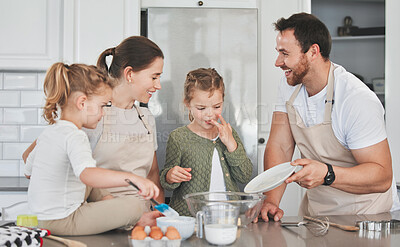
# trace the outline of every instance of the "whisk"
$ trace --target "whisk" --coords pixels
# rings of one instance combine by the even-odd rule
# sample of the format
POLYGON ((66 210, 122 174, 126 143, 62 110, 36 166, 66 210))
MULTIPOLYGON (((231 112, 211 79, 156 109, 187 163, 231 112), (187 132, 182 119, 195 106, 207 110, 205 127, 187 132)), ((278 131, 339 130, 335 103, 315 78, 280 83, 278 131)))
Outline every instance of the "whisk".
POLYGON ((321 224, 325 224, 324 223, 340 229, 346 231, 358 231, 359 229, 359 227, 355 226, 351 226, 339 224, 331 222, 329 222, 329 220, 326 216, 325 219, 326 220, 322 220, 314 218, 308 216, 304 216, 303 218, 310 221, 316 222, 321 224))
POLYGON ((315 236, 321 236, 326 234, 329 228, 330 223, 329 222, 326 217, 324 222, 323 220, 313 221, 306 220, 295 222, 283 222, 282 221, 281 226, 287 227, 294 226, 298 227, 300 226, 304 226, 315 236))

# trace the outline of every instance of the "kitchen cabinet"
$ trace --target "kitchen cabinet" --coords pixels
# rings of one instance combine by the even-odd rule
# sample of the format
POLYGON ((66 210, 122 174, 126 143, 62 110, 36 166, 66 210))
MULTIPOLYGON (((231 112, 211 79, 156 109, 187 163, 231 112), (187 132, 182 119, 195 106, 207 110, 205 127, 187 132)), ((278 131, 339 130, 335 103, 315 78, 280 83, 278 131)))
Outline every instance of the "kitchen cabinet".
POLYGON ((3 36, 0 40, 0 69, 15 70, 21 69, 30 70, 45 70, 52 64, 61 58, 61 42, 62 32, 61 25, 62 7, 61 0, 37 0, 33 1, 25 0, 16 0, 12 1, 0 1, 0 32, 3 36))
POLYGON ((383 88, 385 75, 385 35, 380 33, 375 33, 371 32, 369 35, 357 36, 339 36, 338 27, 346 26, 344 22, 345 17, 350 17, 348 21, 352 20, 352 26, 356 26, 360 28, 385 27, 385 0, 311 0, 311 13, 318 17, 328 28, 332 37, 332 47, 330 59, 335 63, 342 65, 348 71, 356 75, 365 83, 373 89, 383 104, 385 97, 383 88))
POLYGON ((141 0, 141 8, 156 7, 193 7, 216 8, 257 8, 257 0, 201 0, 203 1, 195 0, 172 0, 168 1, 160 0, 141 0))
POLYGON ((64 24, 63 28, 64 32, 63 47, 64 61, 68 63, 79 63, 96 64, 97 59, 101 52, 108 48, 117 46, 124 38, 134 35, 140 35, 140 0, 120 0, 108 1, 86 0, 70 0, 64 2, 64 24))

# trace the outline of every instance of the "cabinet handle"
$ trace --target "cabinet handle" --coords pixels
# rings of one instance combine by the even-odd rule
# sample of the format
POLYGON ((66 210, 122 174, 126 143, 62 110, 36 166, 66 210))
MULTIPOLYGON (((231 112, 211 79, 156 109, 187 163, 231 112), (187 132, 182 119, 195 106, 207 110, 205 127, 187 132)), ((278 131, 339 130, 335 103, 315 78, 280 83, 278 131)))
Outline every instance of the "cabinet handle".
POLYGON ((203 1, 198 1, 198 6, 203 6, 204 2, 203 4, 203 1))
POLYGON ((265 143, 265 139, 263 138, 259 138, 258 140, 259 144, 264 144, 265 143))

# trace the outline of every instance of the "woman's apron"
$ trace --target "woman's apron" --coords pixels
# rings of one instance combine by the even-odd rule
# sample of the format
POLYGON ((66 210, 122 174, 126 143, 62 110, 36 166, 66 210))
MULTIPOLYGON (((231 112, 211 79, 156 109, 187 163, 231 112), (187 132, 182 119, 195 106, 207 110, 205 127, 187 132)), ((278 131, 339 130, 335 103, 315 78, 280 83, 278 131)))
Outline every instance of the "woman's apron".
MULTIPOLYGON (((133 173, 142 177, 146 178, 152 166, 154 154, 154 134, 152 129, 148 123, 148 117, 142 114, 141 109, 134 104, 135 111, 126 111, 113 107, 108 107, 104 108, 105 112, 105 116, 103 120, 103 130, 100 138, 93 153, 95 159, 98 167, 133 173), (137 134, 136 126, 136 120, 142 122, 148 133, 137 134), (138 118, 132 114, 138 114, 138 118)), ((115 197, 137 194, 137 190, 132 186, 109 188, 109 192, 115 197)))
MULTIPOLYGON (((325 107, 324 119, 322 123, 310 127, 306 127, 301 117, 293 106, 293 103, 299 92, 302 84, 298 85, 291 97, 286 103, 286 106, 291 129, 294 139, 302 157, 342 167, 353 167, 358 164, 350 150, 346 149, 337 139, 333 132, 331 120, 331 114, 333 102, 334 86, 334 65, 331 64, 328 80, 327 89, 327 95, 325 107)), ((391 188, 384 193, 358 194, 353 194, 342 191, 329 186, 323 185, 307 190, 299 209, 299 215, 333 215, 356 214, 373 214, 390 211, 392 204, 392 192, 391 188)))

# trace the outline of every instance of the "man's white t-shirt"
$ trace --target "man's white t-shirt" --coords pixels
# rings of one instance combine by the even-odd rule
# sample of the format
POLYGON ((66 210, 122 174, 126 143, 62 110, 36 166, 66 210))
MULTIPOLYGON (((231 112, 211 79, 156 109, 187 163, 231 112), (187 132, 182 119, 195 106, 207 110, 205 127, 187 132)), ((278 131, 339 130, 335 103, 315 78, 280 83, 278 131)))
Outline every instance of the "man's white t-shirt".
MULTIPOLYGON (((352 74, 346 71, 342 66, 334 64, 335 68, 334 73, 334 102, 331 115, 333 132, 340 143, 348 149, 361 149, 379 143, 387 138, 384 116, 384 109, 376 94, 369 89, 364 83, 352 74)), ((306 126, 310 127, 323 122, 327 89, 326 87, 315 95, 309 97, 307 91, 303 85, 293 104, 306 126)), ((278 100, 274 111, 287 112, 285 104, 290 98, 297 86, 289 86, 284 76, 279 85, 278 100)), ((392 211, 400 209, 400 203, 398 198, 396 185, 394 176, 392 180, 393 202, 392 211)))
POLYGON ((48 126, 41 134, 38 138, 36 146, 28 157, 25 169, 25 174, 31 176, 28 192, 28 203, 31 211, 36 214, 39 220, 52 220, 65 218, 76 210, 84 201, 86 185, 82 183, 79 177, 81 173, 85 168, 92 167, 96 167, 96 162, 92 156, 92 152, 87 135, 70 121, 60 120, 53 125, 48 126))

